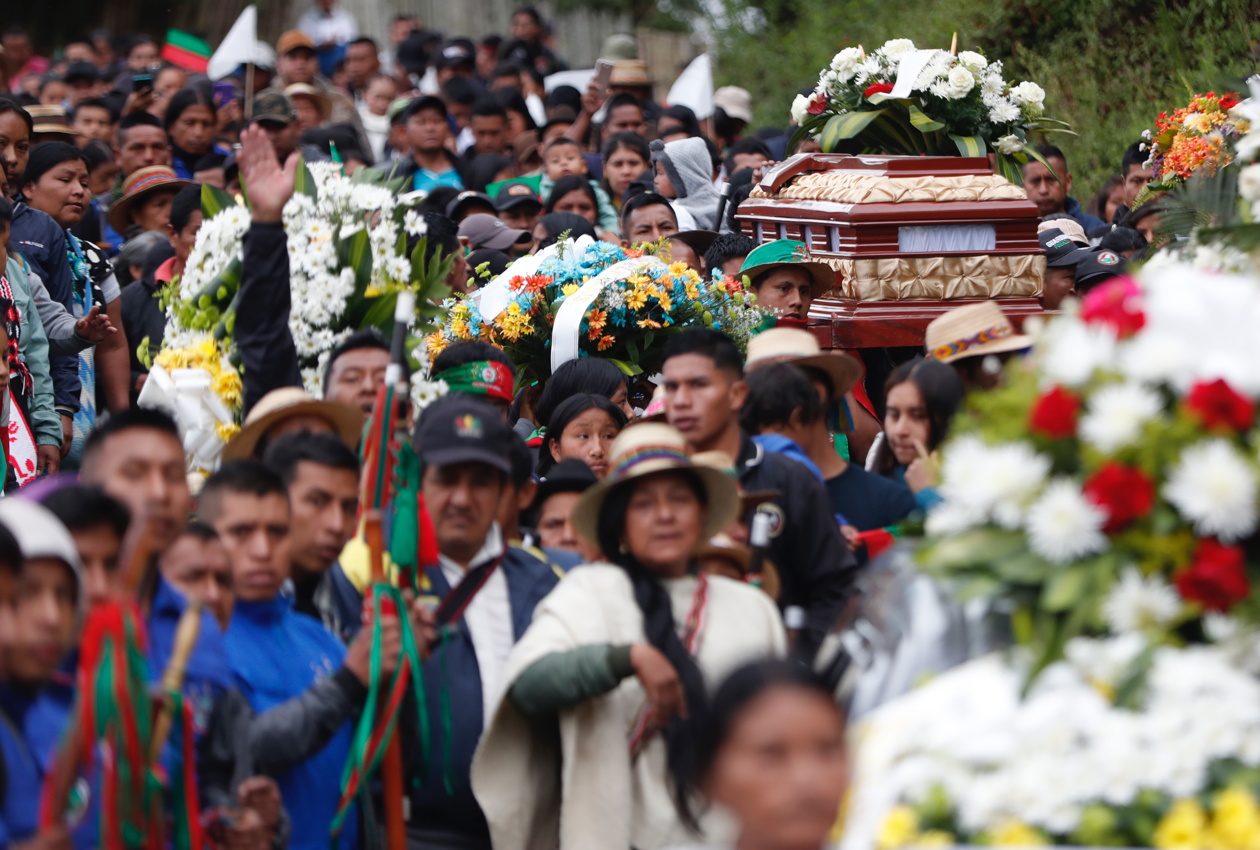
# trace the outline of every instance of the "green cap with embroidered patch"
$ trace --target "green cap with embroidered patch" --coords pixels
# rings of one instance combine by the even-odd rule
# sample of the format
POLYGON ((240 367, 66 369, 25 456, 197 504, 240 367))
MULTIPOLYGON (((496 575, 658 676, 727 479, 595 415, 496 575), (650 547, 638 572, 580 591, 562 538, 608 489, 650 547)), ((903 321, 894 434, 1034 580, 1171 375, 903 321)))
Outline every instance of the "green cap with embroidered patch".
POLYGON ((805 244, 797 240, 780 239, 762 244, 748 254, 740 271, 740 276, 746 276, 753 282, 758 276, 779 266, 791 266, 798 267, 807 272, 817 286, 822 288, 816 295, 821 295, 836 286, 836 272, 825 263, 812 260, 805 244))

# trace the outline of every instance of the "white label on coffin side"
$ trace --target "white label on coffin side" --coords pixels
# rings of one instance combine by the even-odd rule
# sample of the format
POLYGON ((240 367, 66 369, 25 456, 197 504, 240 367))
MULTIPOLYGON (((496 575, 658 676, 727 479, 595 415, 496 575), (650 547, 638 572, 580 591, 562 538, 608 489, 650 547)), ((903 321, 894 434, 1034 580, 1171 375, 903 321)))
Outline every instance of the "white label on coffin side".
POLYGON ((922 254, 964 252, 989 252, 996 249, 996 234, 994 224, 956 224, 943 225, 902 226, 898 228, 898 249, 900 253, 922 254))

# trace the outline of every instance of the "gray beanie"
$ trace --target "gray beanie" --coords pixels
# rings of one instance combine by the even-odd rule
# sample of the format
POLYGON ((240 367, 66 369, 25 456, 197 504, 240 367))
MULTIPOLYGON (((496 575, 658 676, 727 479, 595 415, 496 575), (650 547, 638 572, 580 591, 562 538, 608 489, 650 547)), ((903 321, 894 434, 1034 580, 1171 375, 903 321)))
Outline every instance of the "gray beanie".
POLYGON ((59 560, 66 564, 74 573, 78 586, 77 591, 80 601, 83 593, 80 557, 72 535, 51 511, 36 502, 17 496, 0 497, 0 522, 15 538, 25 559, 48 558, 59 560))

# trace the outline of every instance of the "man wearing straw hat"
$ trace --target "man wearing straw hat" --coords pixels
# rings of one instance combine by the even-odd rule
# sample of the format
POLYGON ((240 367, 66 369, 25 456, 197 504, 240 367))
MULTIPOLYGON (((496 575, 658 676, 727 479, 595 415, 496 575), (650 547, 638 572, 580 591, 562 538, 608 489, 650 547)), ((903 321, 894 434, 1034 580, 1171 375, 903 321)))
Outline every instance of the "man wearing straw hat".
POLYGON ((1017 352, 1029 348, 1033 342, 1032 337, 1017 333, 1009 320, 993 301, 986 300, 949 311, 933 320, 927 327, 925 344, 926 356, 952 365, 968 392, 992 389, 998 385, 1002 364, 1017 352))

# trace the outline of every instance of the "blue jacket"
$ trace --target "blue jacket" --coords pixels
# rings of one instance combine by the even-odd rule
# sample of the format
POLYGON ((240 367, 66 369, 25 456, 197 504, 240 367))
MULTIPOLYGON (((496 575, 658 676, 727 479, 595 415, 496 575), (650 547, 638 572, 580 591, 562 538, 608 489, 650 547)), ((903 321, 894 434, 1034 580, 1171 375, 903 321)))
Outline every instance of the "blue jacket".
POLYGON ((1087 234, 1092 230, 1096 228, 1106 226, 1105 222, 1098 218, 1085 212, 1079 202, 1075 199, 1069 196, 1065 200, 1064 212, 1080 223, 1087 234))
MULTIPOLYGON (((426 707, 431 733, 428 764, 424 767, 424 783, 411 792, 411 822, 424 828, 480 837, 489 845, 488 827, 472 792, 470 774, 473 756, 485 725, 481 683, 477 658, 465 619, 458 620, 453 631, 423 665, 426 707), (444 692, 449 700, 452 727, 449 741, 442 736, 442 700, 444 692), (451 779, 450 791, 445 787, 444 774, 451 779)), ((518 641, 531 622, 535 606, 557 585, 559 578, 552 567, 520 548, 511 547, 501 566, 507 581, 514 637, 518 641)), ((417 777, 421 767, 414 731, 414 707, 409 724, 404 729, 403 745, 409 778, 417 777)), ((425 570, 434 596, 444 597, 451 589, 439 567, 425 570)))
MULTIPOLYGON (((68 257, 65 231, 48 215, 19 202, 15 207, 11 224, 10 243, 14 251, 25 259, 33 272, 40 276, 52 300, 59 302, 69 311, 73 312, 73 276, 68 257)), ((80 406, 79 356, 75 355, 57 355, 49 358, 54 385, 54 398, 56 407, 77 413, 80 406)))
POLYGON ((40 794, 42 787, 42 772, 32 751, 13 720, 0 713, 0 756, 3 760, 4 794, 0 810, 0 847, 8 847, 10 843, 26 839, 35 834, 38 828, 40 794))
MULTIPOLYGON (((236 683, 256 713, 262 714, 299 696, 319 680, 333 675, 342 667, 346 648, 315 619, 294 612, 291 601, 279 596, 267 602, 237 601, 224 641, 228 658, 236 683)), ((290 846, 293 850, 329 850, 329 828, 339 800, 341 777, 348 755, 353 731, 351 722, 346 722, 314 756, 274 776, 293 824, 290 846)), ((343 850, 358 847, 357 817, 352 814, 346 821, 337 846, 343 850)))

